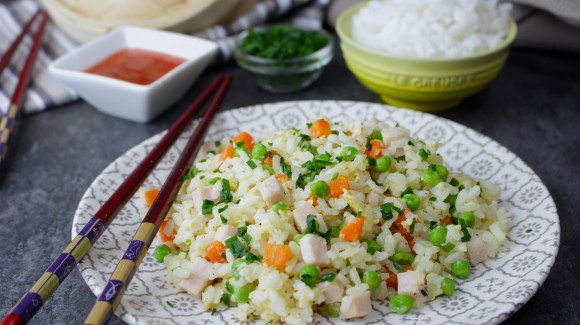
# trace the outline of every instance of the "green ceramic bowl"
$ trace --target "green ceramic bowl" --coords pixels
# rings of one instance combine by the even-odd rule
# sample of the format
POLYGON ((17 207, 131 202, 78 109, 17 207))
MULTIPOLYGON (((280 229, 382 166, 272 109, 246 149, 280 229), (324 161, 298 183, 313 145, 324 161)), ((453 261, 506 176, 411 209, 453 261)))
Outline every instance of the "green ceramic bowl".
POLYGON ((377 94, 386 102, 396 106, 431 112, 443 110, 458 105, 463 99, 476 93, 482 89, 494 78, 499 74, 509 53, 509 46, 516 36, 517 28, 514 21, 510 21, 510 30, 505 40, 496 48, 487 52, 467 57, 427 59, 388 55, 357 43, 351 36, 351 21, 353 16, 365 3, 349 8, 341 14, 337 22, 336 27, 340 40, 340 44, 344 58, 348 67, 361 83, 377 94))

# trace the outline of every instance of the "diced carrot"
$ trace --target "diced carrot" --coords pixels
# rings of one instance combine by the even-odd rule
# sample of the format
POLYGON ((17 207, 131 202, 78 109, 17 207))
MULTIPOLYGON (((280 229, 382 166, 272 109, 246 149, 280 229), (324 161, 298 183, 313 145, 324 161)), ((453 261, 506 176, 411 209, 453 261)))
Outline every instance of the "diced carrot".
POLYGON ((213 263, 224 263, 228 261, 224 258, 226 250, 226 246, 221 242, 216 240, 214 240, 207 246, 206 251, 206 256, 209 261, 213 263))
POLYGON ((449 225, 453 223, 451 218, 450 216, 446 216, 446 217, 442 219, 441 224, 442 226, 446 226, 449 225))
POLYGON ((403 265, 403 268, 405 272, 408 271, 412 271, 413 269, 414 268, 410 265, 403 265))
POLYGON ((310 133, 313 138, 328 137, 331 133, 331 127, 330 125, 327 121, 320 119, 313 122, 310 128, 310 133))
POLYGON ((245 146, 249 149, 250 152, 252 152, 254 144, 253 141, 253 137, 249 134, 246 132, 242 132, 237 136, 232 139, 233 143, 238 143, 243 141, 245 146))
POLYGON ((144 193, 145 197, 146 204, 149 208, 152 205, 157 196, 159 192, 159 189, 152 189, 148 190, 144 193))
POLYGON ((223 150, 220 156, 220 160, 223 161, 229 158, 233 158, 234 156, 234 149, 232 145, 229 145, 223 150))
POLYGON ((269 157, 271 156, 267 154, 264 158, 263 161, 264 164, 270 166, 271 168, 273 164, 272 157, 269 157))
POLYGON ((398 279, 397 274, 393 272, 387 268, 386 270, 389 276, 386 280, 387 287, 390 287, 396 289, 394 290, 398 290, 398 279))
POLYGON ((175 229, 173 220, 164 220, 161 225, 160 227, 159 234, 162 241, 163 242, 173 241, 175 237, 175 229))
POLYGON ((340 232, 340 239, 346 241, 356 241, 360 239, 364 222, 364 217, 362 216, 356 218, 344 227, 340 232))
POLYGON ((273 163, 273 155, 279 155, 276 151, 272 150, 270 152, 269 150, 263 160, 263 163, 271 167, 272 167, 273 163))
POLYGON ((276 175, 276 177, 279 183, 283 184, 283 183, 287 182, 287 180, 285 176, 283 175, 285 174, 280 173, 276 175))
POLYGON ((406 214, 410 212, 411 212, 411 210, 407 208, 403 214, 398 216, 397 220, 394 222, 390 229, 393 234, 398 233, 400 233, 406 240, 410 249, 411 249, 411 252, 415 257, 416 253, 413 249, 414 245, 414 238, 403 225, 402 223, 407 219, 406 214))
POLYGON ((278 268, 282 268, 286 266, 291 258, 292 254, 290 247, 287 245, 282 245, 267 243, 264 248, 264 252, 262 261, 268 265, 272 267, 278 268))
POLYGON ((379 140, 373 139, 374 140, 370 140, 371 147, 369 150, 365 150, 365 155, 372 158, 378 158, 382 156, 382 150, 386 148, 383 145, 379 140))
POLYGON ((317 205, 317 198, 314 194, 310 194, 310 196, 305 200, 308 201, 312 201, 312 205, 316 207, 317 205))
POLYGON ((330 192, 331 197, 336 198, 340 197, 344 192, 344 190, 348 190, 350 188, 349 185, 348 177, 344 176, 339 176, 337 179, 329 182, 330 192))

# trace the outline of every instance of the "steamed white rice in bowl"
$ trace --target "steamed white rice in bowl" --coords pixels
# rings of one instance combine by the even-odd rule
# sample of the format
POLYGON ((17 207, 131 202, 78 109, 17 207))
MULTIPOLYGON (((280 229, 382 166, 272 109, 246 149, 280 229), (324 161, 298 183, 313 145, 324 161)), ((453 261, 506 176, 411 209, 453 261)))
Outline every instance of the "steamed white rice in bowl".
POLYGON ((511 4, 507 3, 498 4, 496 0, 371 0, 353 16, 351 28, 352 36, 355 41, 370 48, 391 55, 419 58, 455 58, 464 57, 486 52, 495 48, 504 41, 510 30, 510 19, 511 4))
POLYGON ((456 279, 470 277, 470 267, 495 256, 505 239, 508 221, 505 209, 498 204, 499 188, 492 183, 449 171, 435 141, 414 139, 405 128, 373 120, 367 123, 348 119, 338 123, 322 118, 297 129, 274 131, 259 138, 246 135, 207 143, 203 154, 192 169, 167 217, 163 232, 165 254, 160 254, 167 266, 167 280, 176 288, 199 298, 208 312, 233 307, 235 317, 244 320, 256 317, 268 321, 301 324, 312 322, 316 312, 352 320, 372 313, 371 301, 389 301, 393 310, 402 314, 442 295, 453 295, 456 279))

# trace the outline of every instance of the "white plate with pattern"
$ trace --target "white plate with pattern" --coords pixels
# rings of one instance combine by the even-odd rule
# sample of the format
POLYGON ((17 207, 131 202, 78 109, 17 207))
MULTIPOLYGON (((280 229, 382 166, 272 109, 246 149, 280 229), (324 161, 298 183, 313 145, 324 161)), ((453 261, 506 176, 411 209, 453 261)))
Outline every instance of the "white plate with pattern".
MULTIPOLYGON (((440 297, 402 316, 391 311, 387 302, 373 302, 373 314, 347 323, 369 324, 495 324, 506 319, 531 298, 546 278, 555 260, 560 240, 560 225, 555 205, 548 191, 537 175, 520 159, 500 144, 473 130, 451 121, 428 114, 379 104, 343 101, 299 101, 259 105, 227 111, 217 115, 208 135, 211 139, 235 135, 242 131, 257 135, 280 128, 302 127, 308 121, 324 116, 337 120, 346 117, 366 120, 374 117, 392 124, 398 123, 409 129, 414 137, 440 141, 440 151, 451 170, 460 171, 477 178, 492 180, 502 189, 501 204, 507 209, 510 221, 508 238, 497 257, 475 266, 469 279, 459 281, 456 293, 449 297, 440 297)), ((227 310, 213 315, 203 310, 200 302, 187 294, 180 293, 165 281, 165 265, 156 262, 150 249, 132 281, 115 313, 129 324, 242 324, 227 310)), ((92 291, 98 296, 127 246, 140 222, 141 203, 135 197, 125 207, 79 265, 82 276, 92 291)), ((83 196, 75 214, 72 230, 73 238, 87 222, 89 218, 160 139, 161 134, 157 134, 134 147, 114 161, 97 177, 83 196)), ((167 176, 193 129, 189 127, 145 182, 145 186, 160 186, 167 176)), ((315 320, 316 324, 340 324, 344 321, 317 316, 315 320)))

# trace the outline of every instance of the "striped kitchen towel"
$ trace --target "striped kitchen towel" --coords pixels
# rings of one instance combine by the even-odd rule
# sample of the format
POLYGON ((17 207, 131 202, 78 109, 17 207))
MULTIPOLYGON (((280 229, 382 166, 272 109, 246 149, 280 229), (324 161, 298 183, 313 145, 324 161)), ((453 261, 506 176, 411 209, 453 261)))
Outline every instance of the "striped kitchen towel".
MULTIPOLYGON (((217 64, 231 60, 235 35, 250 27, 274 21, 283 22, 310 29, 319 29, 322 25, 324 9, 329 0, 262 0, 252 8, 226 26, 216 26, 203 30, 195 35, 218 43, 221 54, 217 64)), ((52 60, 74 49, 77 45, 60 31, 55 25, 49 23, 46 30, 44 42, 39 54, 29 89, 24 104, 24 114, 43 110, 47 108, 60 105, 76 99, 77 95, 48 74, 46 69, 52 60)), ((0 53, 4 52, 10 45, 28 19, 38 10, 38 4, 32 0, 19 0, 0 5, 0 53)), ((0 76, 0 113, 4 113, 8 107, 9 99, 17 82, 18 75, 30 47, 32 38, 28 36, 15 54, 11 63, 0 76)))
MULTIPOLYGON (((69 39, 57 28, 51 22, 46 25, 44 42, 38 54, 30 85, 27 91, 23 105, 24 113, 29 113, 42 110, 48 107, 61 105, 77 98, 76 94, 57 80, 48 75, 46 68, 52 60, 75 48, 76 44, 69 39)), ((34 1, 26 0, 5 4, 0 4, 0 54, 5 51, 20 32, 22 27, 39 8, 34 1)), ((5 114, 9 106, 9 100, 18 81, 18 77, 32 43, 32 38, 36 29, 36 25, 32 25, 30 36, 25 37, 9 64, 0 76, 0 113, 5 114)))

